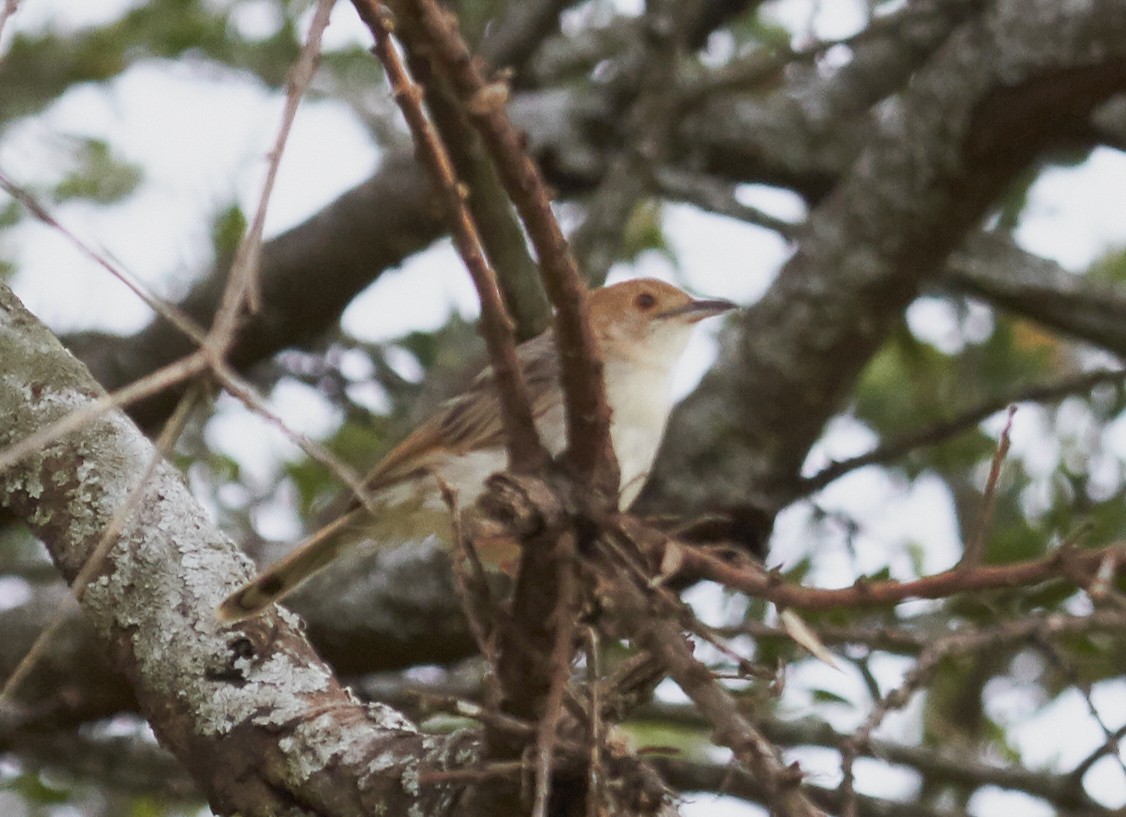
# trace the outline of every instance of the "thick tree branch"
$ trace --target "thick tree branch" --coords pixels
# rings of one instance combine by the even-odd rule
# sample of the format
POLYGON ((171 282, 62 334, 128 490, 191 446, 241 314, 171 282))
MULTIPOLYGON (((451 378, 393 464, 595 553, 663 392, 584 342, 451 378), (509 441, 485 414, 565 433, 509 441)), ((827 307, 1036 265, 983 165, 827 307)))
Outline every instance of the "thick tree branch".
POLYGON ((739 328, 724 339, 719 372, 706 378, 698 395, 680 405, 669 434, 692 442, 665 455, 647 492, 648 499, 681 508, 748 504, 773 511, 794 497, 801 464, 826 419, 838 408, 857 375, 907 305, 941 270, 948 255, 1034 155, 1070 140, 1096 106, 1126 86, 1126 12, 1110 3, 1066 8, 1045 0, 1036 4, 1001 2, 951 35, 901 95, 887 101, 867 145, 836 189, 812 213, 796 252, 764 299, 741 315, 739 328))

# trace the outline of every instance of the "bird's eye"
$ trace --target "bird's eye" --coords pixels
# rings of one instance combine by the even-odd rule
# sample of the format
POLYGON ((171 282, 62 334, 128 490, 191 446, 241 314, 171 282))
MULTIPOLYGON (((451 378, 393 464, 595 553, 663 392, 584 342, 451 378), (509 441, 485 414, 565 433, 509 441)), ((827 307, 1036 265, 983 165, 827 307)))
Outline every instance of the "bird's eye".
POLYGON ((657 299, 654 295, 648 292, 642 292, 636 296, 634 304, 640 311, 647 311, 653 308, 656 304, 657 299))

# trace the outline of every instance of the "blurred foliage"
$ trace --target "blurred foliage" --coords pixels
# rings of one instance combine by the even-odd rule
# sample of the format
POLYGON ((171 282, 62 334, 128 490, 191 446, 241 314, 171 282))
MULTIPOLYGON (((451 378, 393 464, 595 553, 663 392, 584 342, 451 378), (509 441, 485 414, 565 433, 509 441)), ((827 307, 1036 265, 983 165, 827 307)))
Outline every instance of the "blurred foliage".
POLYGON ((244 236, 248 223, 245 214, 237 204, 232 204, 216 214, 212 221, 211 232, 211 241, 215 257, 220 258, 233 256, 244 236))
POLYGON ((69 31, 59 26, 35 33, 16 32, 0 65, 0 122, 7 123, 45 107, 77 83, 108 81, 139 61, 155 58, 201 57, 232 68, 250 72, 271 87, 279 87, 301 46, 296 17, 304 7, 299 4, 272 3, 267 6, 276 16, 276 31, 265 37, 241 35, 233 17, 242 5, 236 2, 211 3, 204 0, 150 0, 128 11, 119 19, 101 27, 69 31))
POLYGON ((114 156, 110 145, 101 139, 73 137, 71 151, 74 167, 55 184, 53 193, 56 201, 62 202, 74 199, 83 199, 103 204, 111 204, 123 199, 135 190, 143 178, 143 170, 139 165, 124 161, 114 156))
POLYGON ((1104 252, 1091 266, 1086 274, 1096 280, 1104 281, 1108 283, 1117 284, 1126 281, 1126 247, 1114 247, 1104 252))
POLYGON ((660 202, 655 200, 647 200, 633 208, 624 226, 619 254, 619 261, 632 262, 645 251, 656 251, 676 267, 677 261, 676 256, 668 242, 664 232, 663 208, 660 202))
POLYGON ((72 796, 70 791, 55 784, 45 781, 41 775, 32 773, 24 773, 0 784, 0 790, 8 790, 19 794, 31 804, 41 806, 68 802, 72 796))

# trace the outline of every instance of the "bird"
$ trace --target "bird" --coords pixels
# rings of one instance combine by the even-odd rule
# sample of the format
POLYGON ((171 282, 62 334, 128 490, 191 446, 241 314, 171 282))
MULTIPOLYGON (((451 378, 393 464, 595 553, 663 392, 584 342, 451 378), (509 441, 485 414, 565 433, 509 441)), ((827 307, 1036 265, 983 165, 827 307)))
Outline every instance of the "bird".
MULTIPOLYGON (((376 513, 354 500, 351 509, 298 545, 290 554, 227 597, 218 608, 218 618, 225 622, 242 621, 279 600, 362 538, 387 548, 436 534, 445 544, 453 541, 451 510, 442 488, 451 489, 459 507, 469 508, 482 492, 487 477, 506 468, 506 442, 492 369, 487 367, 464 392, 446 401, 376 464, 363 483, 374 502, 376 513)), ((673 374, 697 322, 736 309, 735 303, 720 299, 697 299, 675 286, 653 278, 636 278, 600 288, 588 293, 590 327, 603 361, 603 381, 610 412, 610 435, 620 474, 618 509, 628 509, 645 484, 661 443, 672 407, 671 388, 673 374)), ((549 455, 560 456, 567 443, 564 400, 554 334, 551 329, 517 346, 517 359, 526 382, 536 429, 549 455)), ((515 544, 499 536, 494 544, 474 542, 486 567, 504 569, 513 561, 515 544)))

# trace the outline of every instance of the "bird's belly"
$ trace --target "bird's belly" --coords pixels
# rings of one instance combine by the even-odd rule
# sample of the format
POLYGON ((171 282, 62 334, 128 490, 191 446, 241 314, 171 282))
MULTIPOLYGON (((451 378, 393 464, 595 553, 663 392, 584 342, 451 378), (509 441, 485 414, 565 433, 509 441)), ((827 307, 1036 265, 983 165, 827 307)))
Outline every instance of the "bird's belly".
POLYGON ((612 428, 612 440, 620 471, 620 482, 619 505, 620 509, 628 509, 639 494, 647 480, 658 449, 663 429, 663 422, 658 425, 648 424, 634 424, 618 422, 612 428))
POLYGON ((611 437, 620 472, 620 484, 619 507, 626 510, 638 496, 648 477, 662 439, 669 410, 667 377, 641 369, 632 369, 614 376, 608 374, 608 383, 615 384, 608 389, 607 398, 611 408, 611 437))

